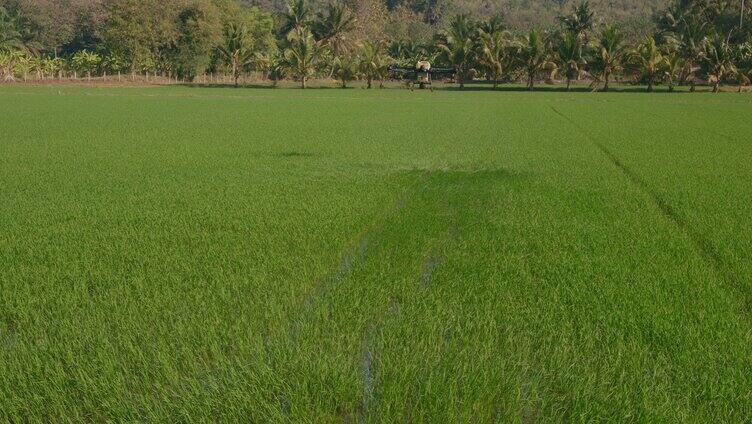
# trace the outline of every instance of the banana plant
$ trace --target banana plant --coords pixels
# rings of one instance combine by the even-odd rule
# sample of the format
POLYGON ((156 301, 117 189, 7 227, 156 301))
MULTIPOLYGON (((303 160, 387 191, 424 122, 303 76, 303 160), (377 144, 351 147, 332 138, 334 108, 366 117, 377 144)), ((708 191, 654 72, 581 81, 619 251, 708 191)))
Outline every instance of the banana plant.
POLYGON ((335 57, 332 62, 332 73, 340 82, 342 88, 347 88, 347 83, 357 77, 359 68, 358 58, 353 55, 344 54, 335 57))
POLYGON ((387 53, 400 67, 414 67, 418 61, 423 60, 434 61, 436 54, 425 44, 411 40, 394 40, 389 45, 387 49, 387 53))
POLYGON ((261 72, 265 78, 273 81, 273 85, 276 86, 279 77, 280 65, 280 58, 279 54, 276 50, 275 52, 255 52, 252 62, 254 69, 261 72))
POLYGON ((9 81, 13 81, 13 51, 8 51, 0 50, 0 82, 9 81))
POLYGON ((44 75, 43 60, 45 59, 41 56, 36 54, 30 54, 29 57, 30 67, 30 71, 36 75, 36 79, 39 80, 43 79, 44 75))
POLYGON ((88 79, 91 79, 92 74, 98 69, 102 61, 101 57, 96 53, 84 49, 75 53, 71 60, 73 66, 76 70, 86 74, 88 79))
POLYGON ((41 67, 43 76, 46 75, 50 77, 50 78, 54 78, 55 74, 59 72, 62 67, 62 59, 58 58, 48 57, 44 57, 41 62, 41 67))
POLYGON ((119 76, 124 70, 128 69, 128 65, 127 61, 123 57, 123 56, 115 53, 111 53, 102 59, 102 67, 110 72, 119 76))
POLYGON ((147 75, 147 81, 149 73, 155 73, 157 67, 156 62, 151 55, 147 55, 142 57, 134 64, 133 68, 147 75))
POLYGON ((384 44, 380 42, 373 42, 367 41, 361 45, 360 52, 360 58, 359 65, 360 71, 366 80, 368 89, 372 88, 372 83, 374 79, 382 80, 381 86, 385 77, 388 73, 388 69, 391 59, 386 53, 384 49, 384 44))
POLYGON ((23 52, 18 51, 12 52, 14 59, 12 64, 13 68, 12 72, 18 75, 21 75, 23 82, 27 81, 28 75, 34 68, 33 59, 23 52))
POLYGON ((735 68, 735 74, 738 85, 738 90, 741 94, 744 86, 750 84, 752 81, 752 39, 748 42, 738 46, 735 50, 735 57, 736 61, 735 68))

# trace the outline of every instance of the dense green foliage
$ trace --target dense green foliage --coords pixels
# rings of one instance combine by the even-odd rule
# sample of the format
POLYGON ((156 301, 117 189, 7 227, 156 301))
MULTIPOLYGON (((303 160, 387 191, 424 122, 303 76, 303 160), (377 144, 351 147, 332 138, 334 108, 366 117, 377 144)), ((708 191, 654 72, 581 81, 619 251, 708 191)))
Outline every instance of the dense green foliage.
POLYGON ((750 99, 730 94, 654 96, 621 92, 594 96, 588 93, 460 91, 223 89, 176 87, 124 88, 27 87, 0 87, 0 294, 0 421, 257 422, 744 422, 752 413, 752 232, 752 170, 749 163, 750 99))
POLYGON ((286 5, 266 4, 266 9, 230 0, 183 0, 168 2, 153 0, 104 0, 73 5, 58 16, 52 16, 61 2, 34 0, 0 0, 0 80, 56 79, 64 76, 87 77, 127 73, 190 81, 207 74, 229 75, 236 86, 244 75, 252 73, 276 80, 284 76, 298 80, 303 88, 310 78, 334 78, 341 81, 362 78, 371 86, 374 79, 386 79, 389 62, 412 67, 419 60, 427 60, 436 65, 455 68, 458 85, 471 81, 525 81, 531 90, 539 79, 547 82, 588 80, 594 88, 606 89, 612 79, 646 84, 651 91, 655 84, 665 83, 673 90, 676 85, 710 83, 717 92, 722 83, 737 84, 740 88, 749 83, 748 65, 752 54, 752 26, 742 7, 719 0, 676 0, 651 14, 650 25, 628 26, 629 19, 614 17, 594 3, 558 4, 554 20, 540 19, 537 29, 517 23, 508 11, 480 10, 463 6, 450 7, 440 2, 397 3, 378 0, 337 1, 325 3, 291 0, 286 5))

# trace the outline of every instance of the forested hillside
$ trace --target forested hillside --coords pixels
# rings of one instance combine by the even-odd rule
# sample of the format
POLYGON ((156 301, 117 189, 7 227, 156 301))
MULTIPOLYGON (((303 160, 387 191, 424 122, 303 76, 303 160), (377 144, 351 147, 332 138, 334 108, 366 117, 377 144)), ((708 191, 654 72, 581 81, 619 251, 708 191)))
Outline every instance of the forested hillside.
MULTIPOLYGON (((396 19, 410 18, 405 23, 414 19, 440 25, 445 24, 449 17, 458 14, 466 14, 478 18, 482 18, 497 15, 502 15, 509 27, 524 30, 534 27, 548 26, 554 22, 558 14, 567 9, 571 0, 375 0, 379 5, 383 4, 387 11, 396 19)), ((651 25, 651 16, 668 4, 668 0, 595 0, 590 3, 596 14, 604 20, 621 22, 624 26, 634 28, 644 28, 651 25)), ((244 0, 244 4, 255 5, 267 10, 284 11, 286 6, 284 0, 244 0)), ((353 0, 349 3, 356 8, 358 4, 370 0, 353 0)), ((327 0, 315 0, 312 4, 325 4, 327 0)))
MULTIPOLYGON (((44 51, 74 51, 83 48, 92 49, 99 40, 112 38, 113 34, 108 27, 115 26, 131 18, 135 21, 130 27, 119 28, 113 31, 131 31, 134 36, 153 38, 158 35, 166 40, 175 30, 168 25, 185 5, 205 1, 172 0, 0 0, 0 5, 26 23, 27 36, 44 51)), ((446 27, 452 16, 459 14, 467 14, 476 18, 502 16, 505 24, 509 29, 524 31, 534 27, 544 28, 555 24, 556 16, 571 8, 570 0, 348 0, 343 3, 357 15, 363 38, 409 38, 415 41, 426 41, 436 29, 446 27)), ((591 0, 590 5, 598 20, 604 22, 618 22, 625 32, 632 34, 649 30, 653 25, 653 15, 668 4, 668 0, 591 0)), ((273 15, 287 11, 286 0, 241 0, 237 2, 244 6, 258 6, 259 10, 273 15)), ((233 0, 213 0, 226 13, 237 14, 233 0)), ((310 0, 312 10, 322 10, 329 0, 310 0)))
POLYGON ((740 90, 752 80, 752 26, 740 4, 717 0, 675 0, 668 4, 648 3, 663 0, 583 1, 571 4, 540 0, 528 3, 434 0, 395 3, 391 0, 284 0, 225 0, 0 0, 0 81, 70 79, 130 75, 131 79, 157 77, 168 80, 213 82, 215 75, 237 86, 246 75, 271 80, 275 84, 281 77, 297 81, 305 88, 307 78, 337 79, 344 88, 349 80, 364 79, 370 89, 373 82, 397 77, 396 68, 414 70, 418 61, 428 61, 446 70, 462 88, 465 82, 525 82, 530 90, 537 81, 573 83, 584 79, 607 91, 610 81, 643 83, 650 92, 655 84, 677 85, 711 83, 717 92, 720 84, 736 84, 740 90))

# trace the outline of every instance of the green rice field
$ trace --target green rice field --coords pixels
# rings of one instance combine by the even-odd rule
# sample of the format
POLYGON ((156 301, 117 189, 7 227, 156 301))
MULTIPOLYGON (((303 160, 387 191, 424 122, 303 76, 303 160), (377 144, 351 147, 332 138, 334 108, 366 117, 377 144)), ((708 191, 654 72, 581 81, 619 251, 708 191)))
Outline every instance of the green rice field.
POLYGON ((171 87, 12 86, 0 87, 0 422, 399 422, 452 423, 645 422, 752 423, 752 97, 748 94, 675 93, 448 90, 279 89, 171 87))

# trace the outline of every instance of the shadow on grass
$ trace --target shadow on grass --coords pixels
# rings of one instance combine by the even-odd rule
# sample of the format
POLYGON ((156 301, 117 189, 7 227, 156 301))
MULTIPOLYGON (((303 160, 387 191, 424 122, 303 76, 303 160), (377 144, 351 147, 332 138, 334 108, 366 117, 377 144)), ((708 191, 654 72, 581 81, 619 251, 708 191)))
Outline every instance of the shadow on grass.
MULTIPOLYGON (((463 88, 451 83, 438 83, 433 86, 433 91, 480 92, 559 93, 604 93, 602 89, 594 90, 589 85, 579 85, 573 86, 568 90, 564 85, 554 84, 545 84, 535 85, 532 91, 524 85, 518 84, 501 84, 494 88, 491 82, 479 81, 465 83, 463 88)), ((230 83, 183 83, 174 85, 190 88, 232 89, 277 90, 301 90, 299 84, 286 81, 281 81, 276 85, 271 82, 262 82, 239 84, 237 87, 230 83)), ((688 86, 676 86, 672 92, 665 86, 656 86, 653 92, 648 92, 645 85, 613 84, 607 93, 634 93, 657 94, 693 94, 688 86)), ((349 90, 366 89, 357 81, 353 81, 351 85, 344 88, 338 85, 331 85, 325 82, 313 82, 304 90, 349 90)), ((374 88, 370 90, 407 90, 404 84, 398 80, 391 80, 382 88, 374 88)), ((711 87, 697 85, 695 93, 704 93, 711 92, 711 87)), ((722 92, 732 92, 729 90, 722 90, 722 92)))
POLYGON ((527 175, 516 171, 504 168, 488 167, 480 165, 472 165, 468 166, 438 167, 418 168, 402 171, 409 175, 417 176, 421 175, 425 176, 428 185, 433 184, 467 184, 470 186, 487 182, 495 182, 504 181, 509 182, 524 179, 527 175))
MULTIPOLYGON (((173 84, 177 86, 192 88, 235 89, 265 89, 269 90, 284 89, 301 89, 300 84, 279 84, 275 85, 270 82, 266 83, 263 82, 259 83, 251 83, 235 85, 226 83, 189 83, 173 84)), ((311 85, 306 87, 305 90, 346 90, 360 88, 355 86, 342 87, 338 85, 311 85)))
MULTIPOLYGON (((573 86, 568 90, 565 86, 557 85, 537 85, 531 90, 525 86, 521 85, 500 85, 495 88, 487 83, 466 83, 464 87, 455 86, 440 86, 434 87, 434 90, 440 91, 495 92, 514 92, 537 93, 605 93, 602 89, 593 90, 590 86, 573 86)), ((654 88, 654 91, 648 92, 645 86, 612 85, 606 93, 634 93, 657 94, 684 94, 691 93, 688 87, 675 87, 674 91, 669 91, 667 87, 660 86, 654 88)), ((698 87, 697 93, 704 92, 708 92, 709 88, 702 88, 698 87)))

